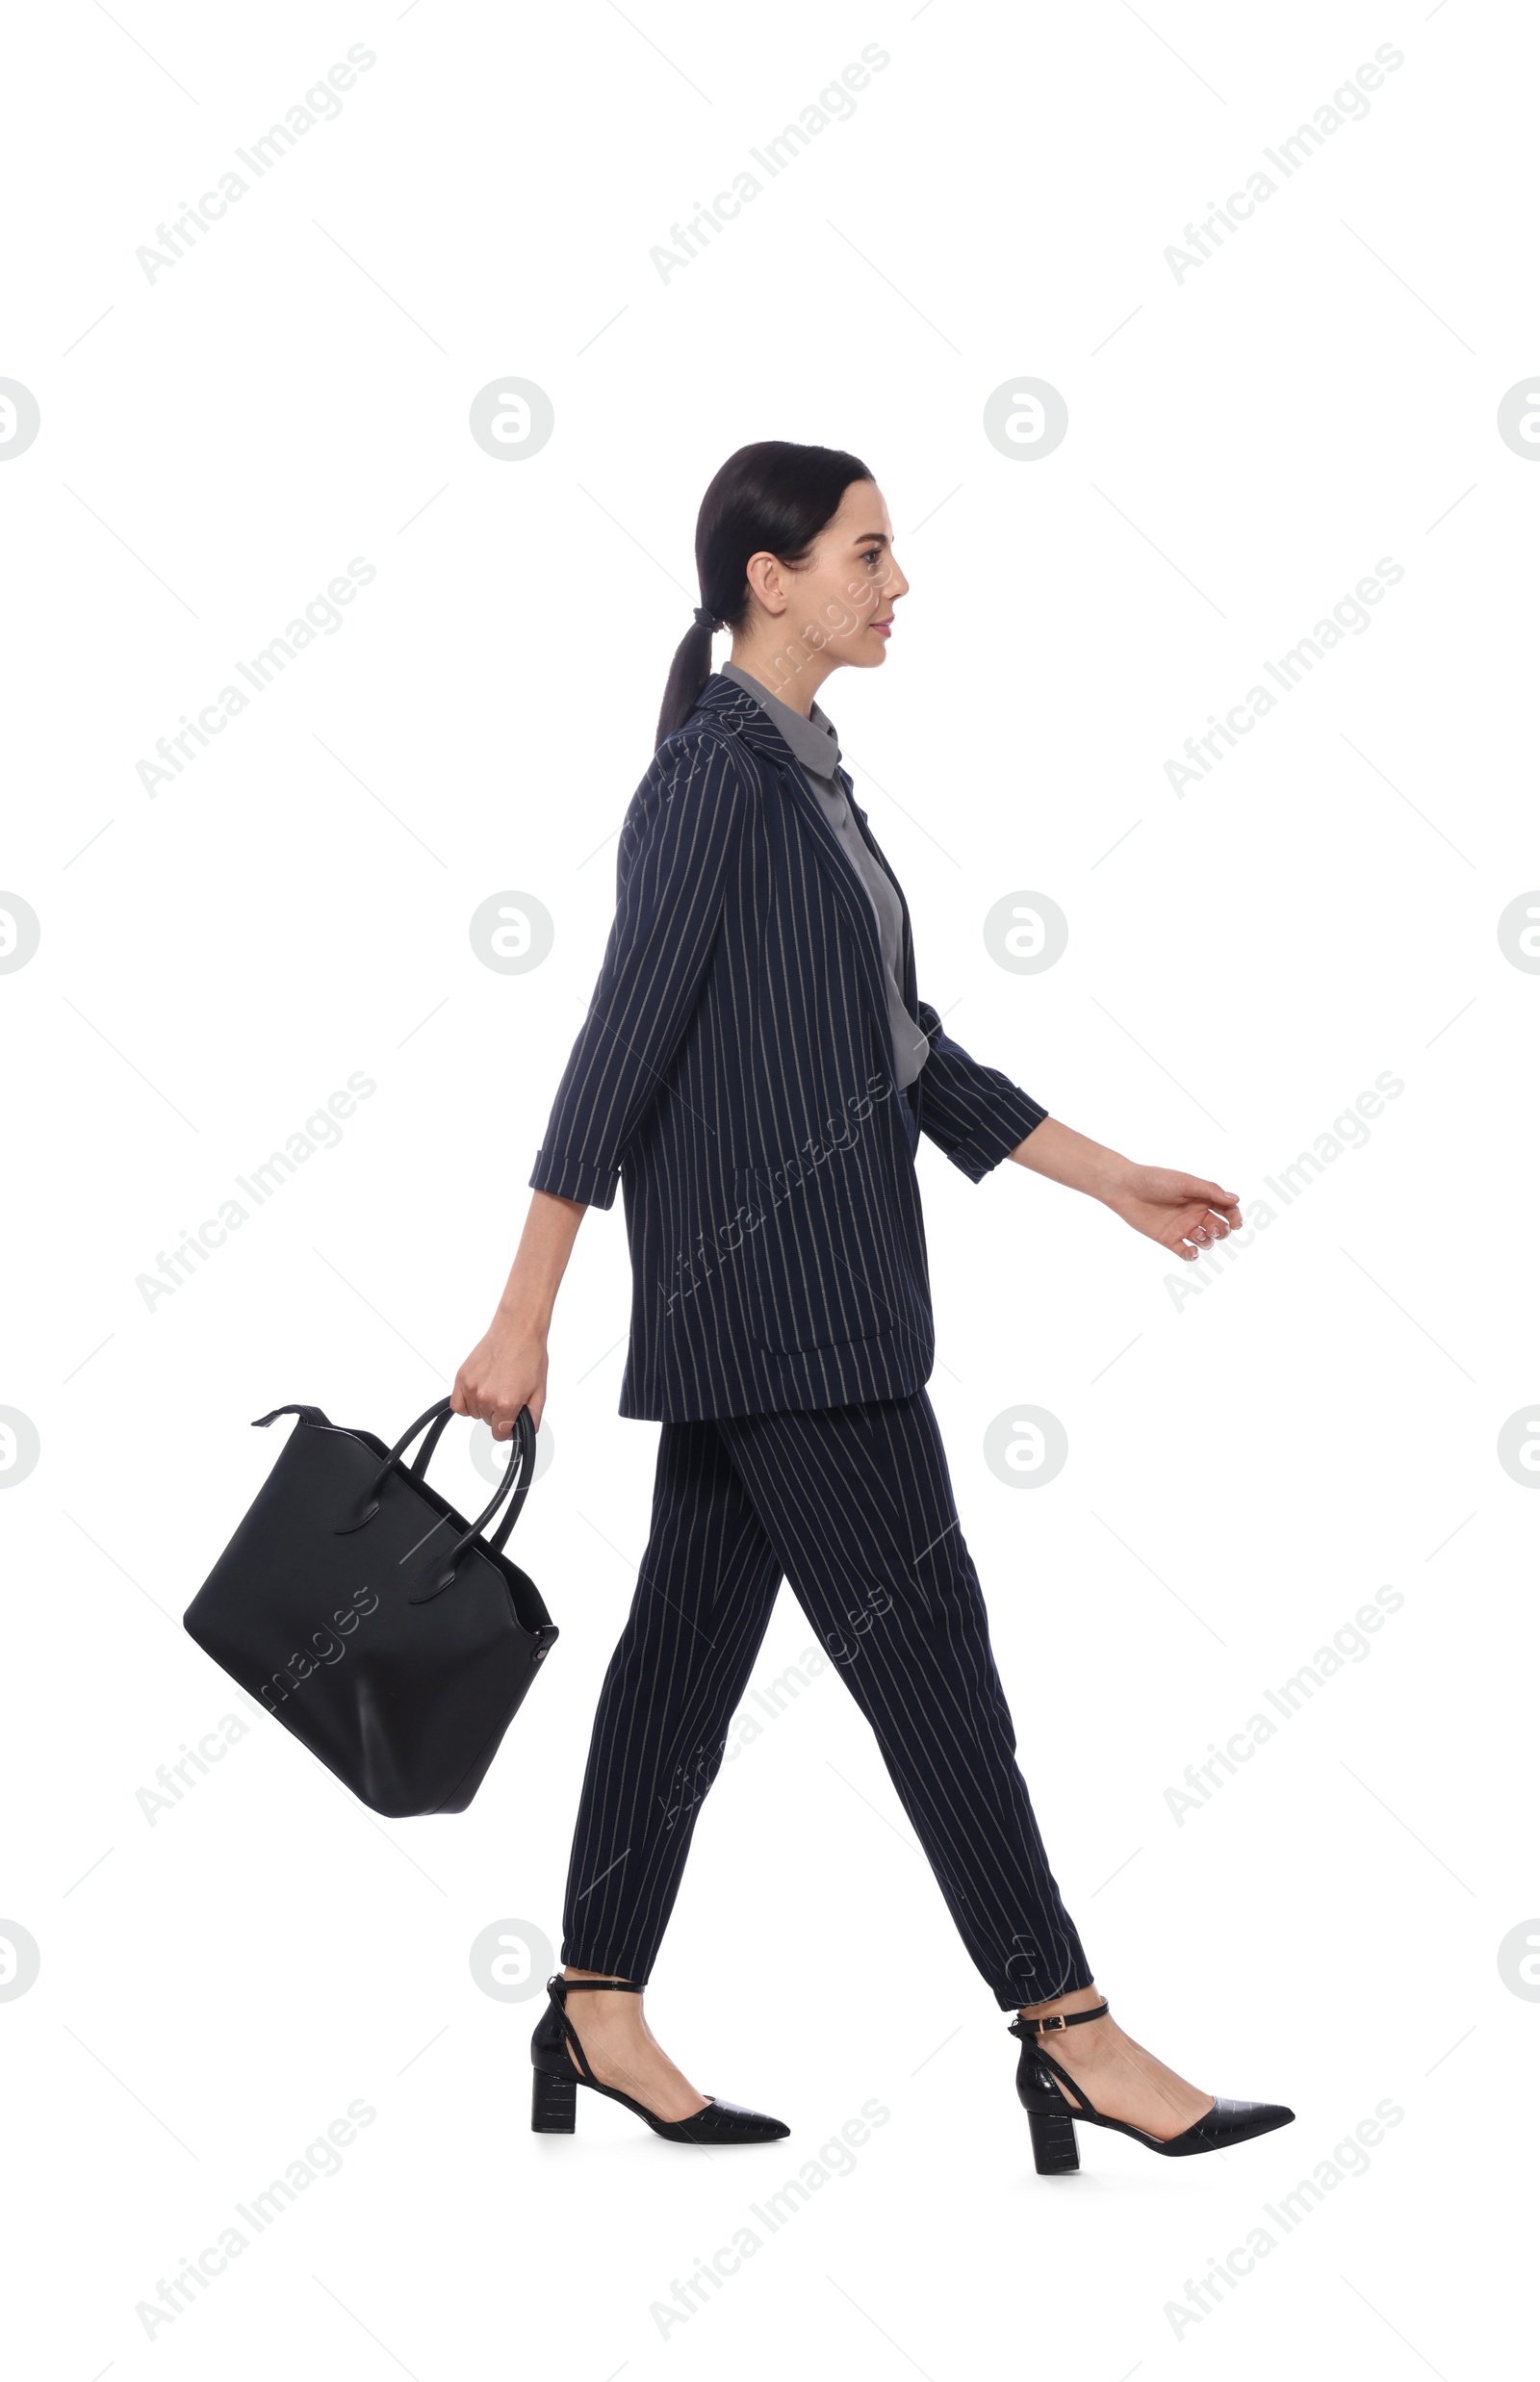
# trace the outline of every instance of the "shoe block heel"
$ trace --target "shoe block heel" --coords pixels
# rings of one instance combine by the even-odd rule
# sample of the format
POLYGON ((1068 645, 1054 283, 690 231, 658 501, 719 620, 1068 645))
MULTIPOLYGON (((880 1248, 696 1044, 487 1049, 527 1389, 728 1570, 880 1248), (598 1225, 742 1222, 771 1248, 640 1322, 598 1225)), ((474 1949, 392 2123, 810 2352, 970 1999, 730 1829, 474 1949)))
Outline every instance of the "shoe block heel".
POLYGON ((1039 2175, 1065 2174, 1079 2171, 1078 2150, 1073 2120, 1065 2113, 1031 2109, 1028 2115, 1036 2170, 1039 2175))
POLYGON ((566 2077, 550 2074, 536 2067, 533 2074, 531 2130, 536 2134, 570 2135, 575 2134, 578 2083, 576 2076, 566 2077))

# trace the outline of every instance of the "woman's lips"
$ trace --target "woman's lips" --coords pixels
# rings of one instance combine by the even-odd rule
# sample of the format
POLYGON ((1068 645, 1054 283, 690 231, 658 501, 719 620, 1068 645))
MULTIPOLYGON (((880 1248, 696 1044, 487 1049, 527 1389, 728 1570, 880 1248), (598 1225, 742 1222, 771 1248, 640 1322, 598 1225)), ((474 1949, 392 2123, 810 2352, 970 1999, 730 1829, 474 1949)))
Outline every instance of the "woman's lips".
POLYGON ((873 621, 870 625, 877 633, 886 639, 889 636, 891 629, 891 619, 882 622, 873 621))

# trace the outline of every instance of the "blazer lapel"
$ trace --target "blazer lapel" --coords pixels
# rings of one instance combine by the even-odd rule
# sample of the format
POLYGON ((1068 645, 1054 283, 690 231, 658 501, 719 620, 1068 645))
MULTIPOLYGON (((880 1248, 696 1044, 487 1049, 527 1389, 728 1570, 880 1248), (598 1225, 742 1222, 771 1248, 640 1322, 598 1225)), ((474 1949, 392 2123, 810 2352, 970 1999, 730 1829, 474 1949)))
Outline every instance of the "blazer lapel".
MULTIPOLYGON (((880 934, 872 902, 827 819, 822 807, 783 736, 758 703, 732 681, 714 673, 704 688, 697 707, 706 709, 775 770, 778 780, 823 867, 848 925, 864 955, 869 992, 886 1034, 888 1016, 880 934)), ((913 972, 909 957, 909 912, 901 888, 899 894, 904 916, 906 980, 913 972)), ((858 816, 858 824, 875 853, 875 841, 858 816)), ((838 774, 850 800, 850 781, 842 769, 838 774)), ((911 999, 906 983, 906 1001, 911 999)))

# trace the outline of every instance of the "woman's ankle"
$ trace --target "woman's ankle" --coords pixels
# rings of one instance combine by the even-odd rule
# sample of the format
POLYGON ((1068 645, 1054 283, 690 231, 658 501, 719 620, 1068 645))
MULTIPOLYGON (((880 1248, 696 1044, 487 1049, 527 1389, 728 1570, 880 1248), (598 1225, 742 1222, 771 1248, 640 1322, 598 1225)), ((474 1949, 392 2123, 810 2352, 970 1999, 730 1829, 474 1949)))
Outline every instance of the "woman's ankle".
POLYGON ((1095 2008, 1106 1998, 1093 1982, 1086 1986, 1071 1989, 1049 2000, 1020 2007, 1019 2015, 1028 2018, 1041 2018, 1066 2015, 1095 2008))

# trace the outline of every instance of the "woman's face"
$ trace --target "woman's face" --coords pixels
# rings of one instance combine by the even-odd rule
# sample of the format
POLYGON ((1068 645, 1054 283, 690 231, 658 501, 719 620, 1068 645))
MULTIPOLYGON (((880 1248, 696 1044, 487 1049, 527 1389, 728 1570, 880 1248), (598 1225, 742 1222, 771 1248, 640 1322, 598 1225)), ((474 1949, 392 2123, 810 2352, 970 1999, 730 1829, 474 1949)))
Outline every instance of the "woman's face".
POLYGON ((767 553, 752 557, 747 573, 752 588, 773 617, 775 642, 783 649, 822 655, 826 666, 876 667, 884 662, 896 602, 910 587, 893 555, 890 516, 880 491, 872 481, 859 479, 846 488, 838 510, 821 533, 804 565, 793 570, 767 553))

